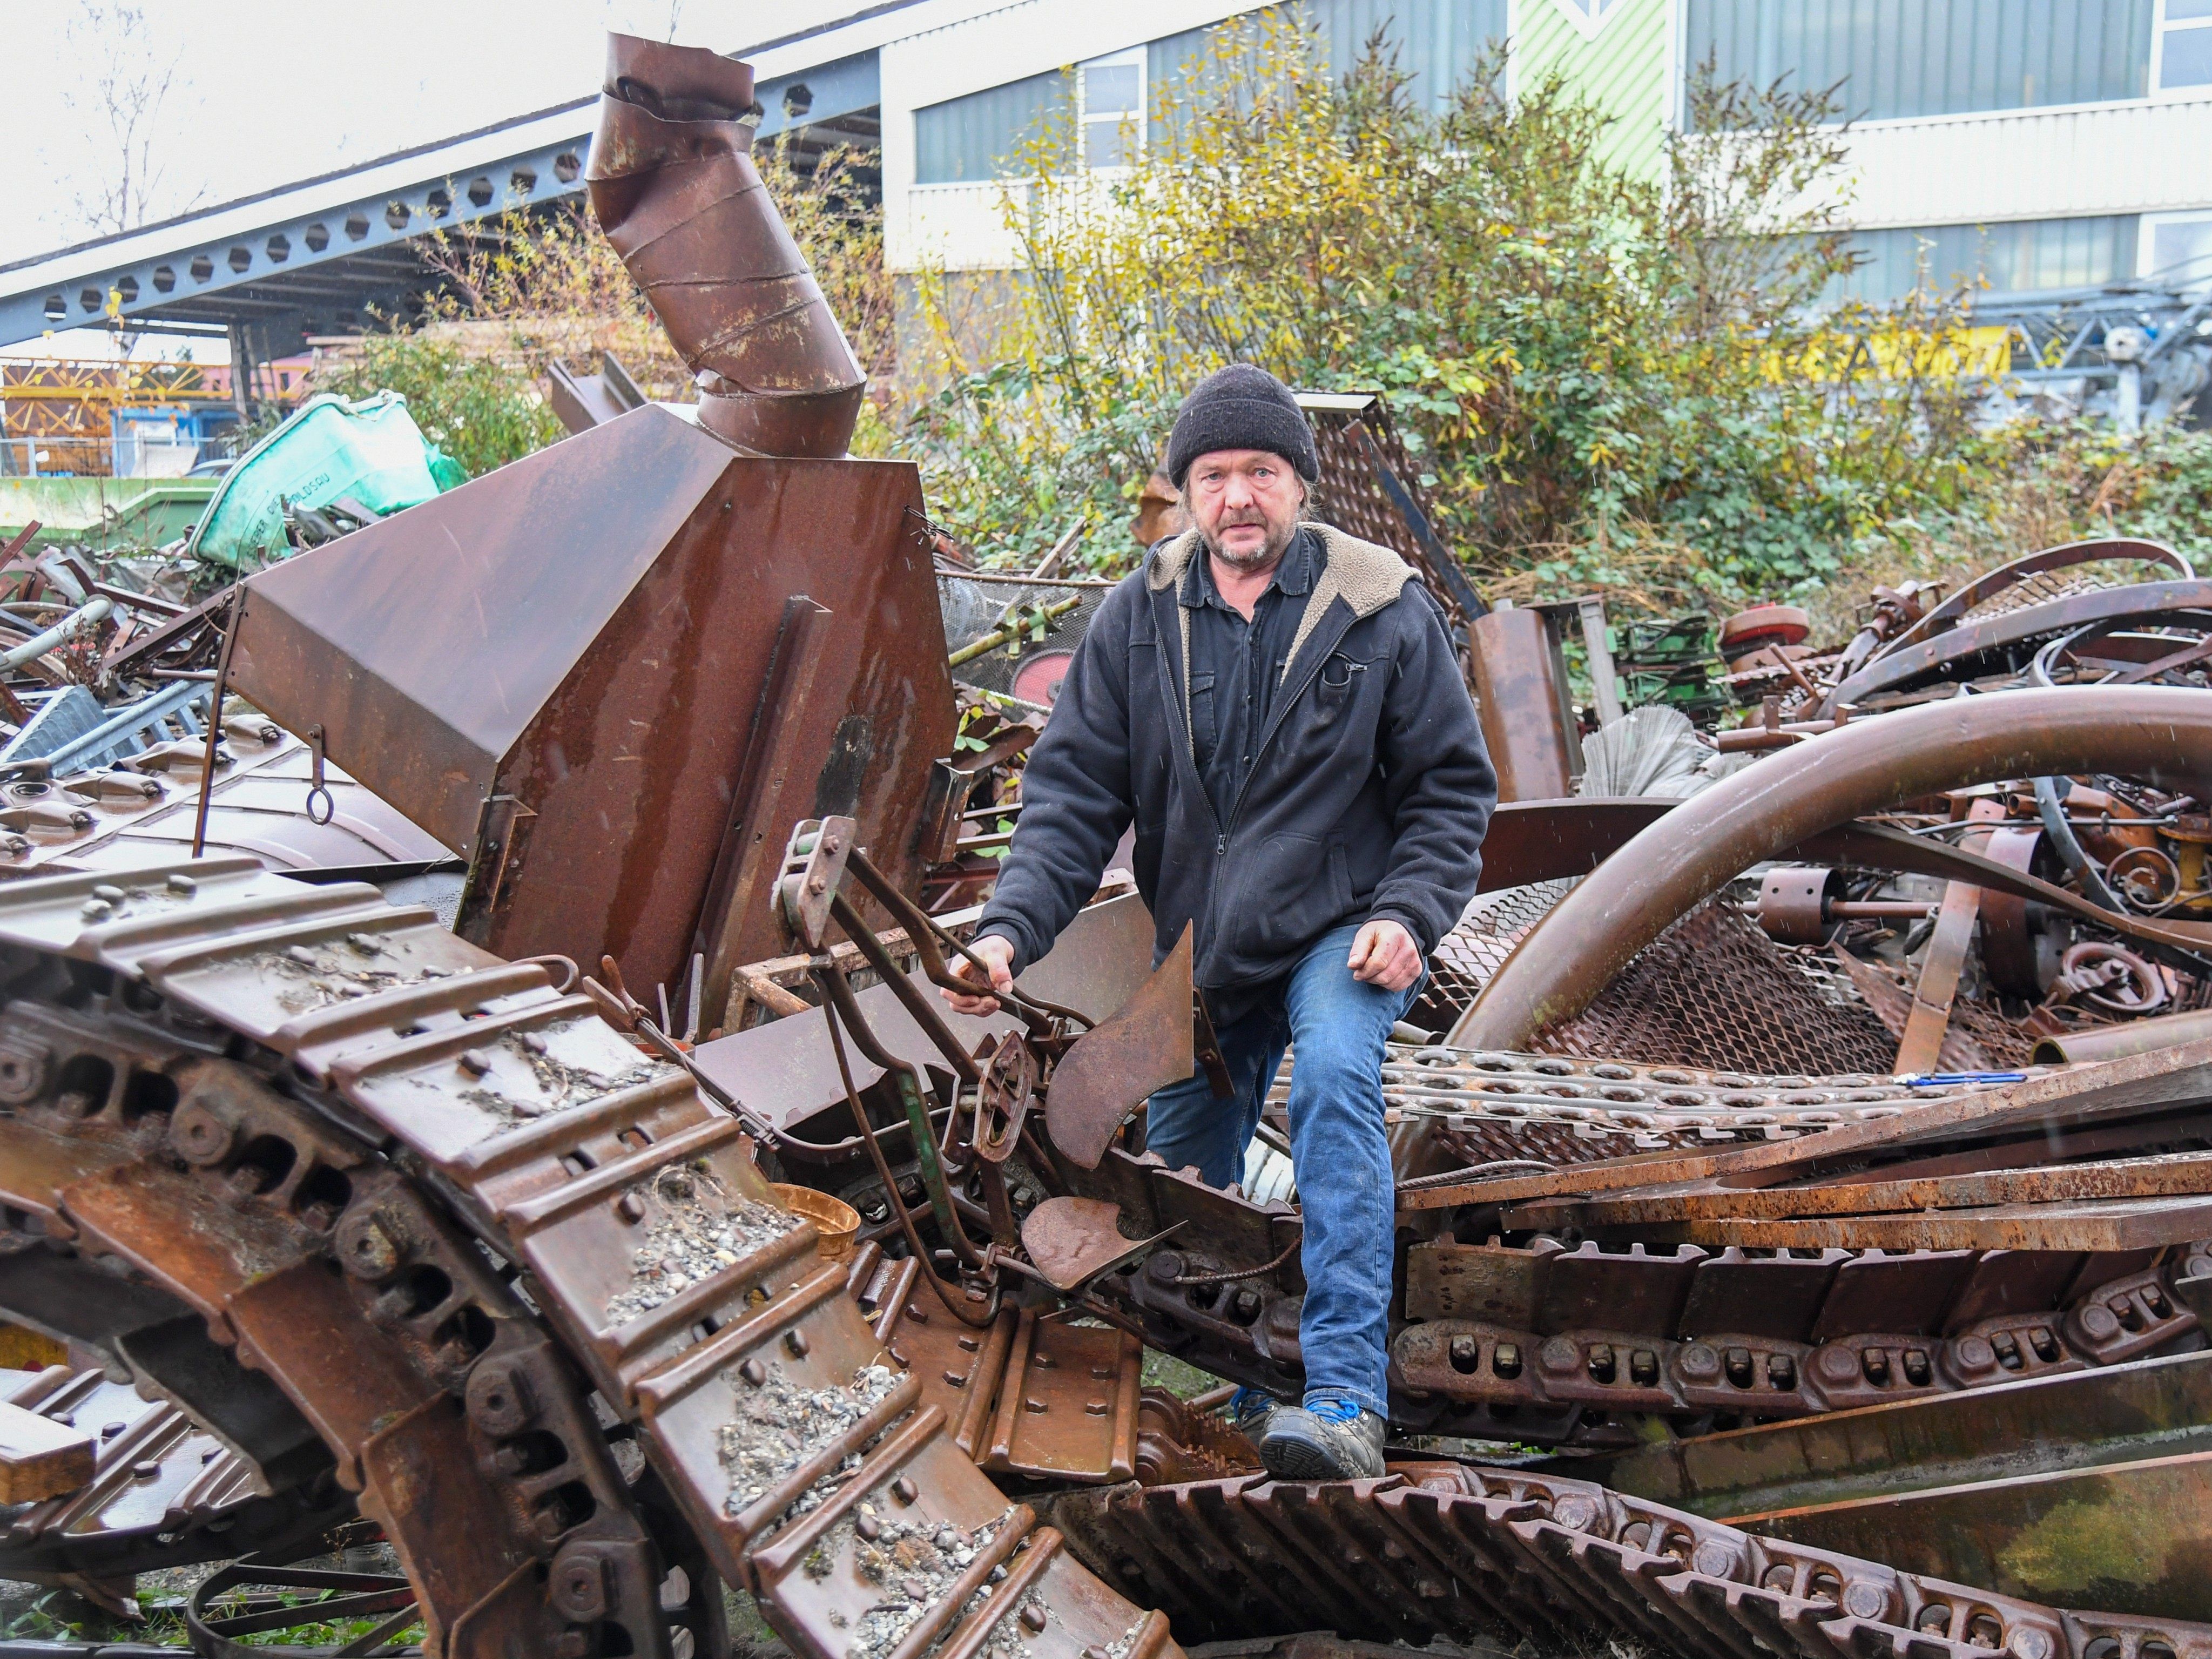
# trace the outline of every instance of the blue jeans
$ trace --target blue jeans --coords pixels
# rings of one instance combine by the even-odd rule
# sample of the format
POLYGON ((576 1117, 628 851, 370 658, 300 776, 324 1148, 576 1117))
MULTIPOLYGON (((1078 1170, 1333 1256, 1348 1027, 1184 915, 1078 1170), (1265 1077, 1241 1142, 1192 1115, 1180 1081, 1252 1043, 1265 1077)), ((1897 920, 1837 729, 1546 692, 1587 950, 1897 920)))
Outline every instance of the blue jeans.
POLYGON ((1317 939, 1266 1001, 1216 1034, 1234 1086, 1231 1098, 1217 1101, 1204 1072, 1150 1097, 1145 1145, 1174 1169, 1195 1165, 1206 1184, 1222 1188, 1242 1178, 1245 1152, 1288 1044, 1297 1048, 1287 1109, 1304 1226, 1301 1261, 1308 1285, 1299 1327, 1308 1406, 1334 1399, 1387 1416, 1387 1309, 1391 1293, 1395 1182, 1385 1130, 1380 1073, 1389 1031, 1419 994, 1420 983, 1395 993, 1356 981, 1346 963, 1359 924, 1346 924, 1317 939))

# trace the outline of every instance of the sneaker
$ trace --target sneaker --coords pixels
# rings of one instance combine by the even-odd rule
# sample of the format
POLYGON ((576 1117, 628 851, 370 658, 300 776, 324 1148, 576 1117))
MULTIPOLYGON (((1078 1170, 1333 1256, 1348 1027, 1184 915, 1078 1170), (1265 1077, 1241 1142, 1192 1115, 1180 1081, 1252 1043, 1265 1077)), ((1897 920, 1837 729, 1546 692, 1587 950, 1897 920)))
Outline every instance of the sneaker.
POLYGON ((1228 1418, 1234 1427, 1250 1439, 1256 1447, 1262 1440, 1273 1415, 1282 1407, 1282 1403, 1273 1396, 1255 1389, 1238 1387, 1228 1403, 1228 1418))
POLYGON ((1284 1406, 1272 1413, 1260 1445, 1261 1459, 1269 1472, 1281 1480, 1328 1481, 1380 1477, 1385 1473, 1382 1449, 1386 1425, 1380 1415, 1331 1402, 1315 1408, 1284 1406))

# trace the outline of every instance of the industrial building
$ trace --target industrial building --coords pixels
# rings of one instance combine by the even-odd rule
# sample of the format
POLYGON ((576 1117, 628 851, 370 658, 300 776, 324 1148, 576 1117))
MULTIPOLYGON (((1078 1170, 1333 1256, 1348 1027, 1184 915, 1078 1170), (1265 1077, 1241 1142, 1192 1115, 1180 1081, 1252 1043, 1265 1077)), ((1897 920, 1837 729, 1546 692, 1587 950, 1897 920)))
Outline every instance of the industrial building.
MULTIPOLYGON (((1507 93, 1557 74, 1613 116, 1612 158, 1632 168, 1656 168, 1665 134, 1686 118, 1688 86, 1701 64, 1723 79, 1838 87, 1849 126, 1848 215, 1865 253, 1856 290, 1876 301, 1908 290, 1923 261, 1936 278, 1976 277, 2000 295, 2074 289, 2142 278, 2191 285, 2212 277, 2212 170, 2190 161, 2212 153, 2212 0, 1297 0, 1333 62, 1348 62, 1381 29, 1420 96, 1439 101, 1480 64, 1502 57, 1507 93)), ((757 67, 762 131, 867 151, 863 180, 880 190, 889 264, 904 280, 929 270, 987 283, 1018 263, 1006 211, 1007 158, 1044 122, 1073 119, 1088 136, 1089 163, 1109 167, 1144 141, 1156 86, 1202 48, 1206 31, 1246 11, 1232 0, 1138 0, 1103 9, 1059 0, 902 0, 865 7, 837 0, 848 10, 781 40, 727 44, 757 67)), ((576 102, 0 269, 0 347, 87 324, 226 337, 234 356, 260 363, 404 308, 439 281, 412 249, 424 234, 580 198, 593 103, 576 102)))

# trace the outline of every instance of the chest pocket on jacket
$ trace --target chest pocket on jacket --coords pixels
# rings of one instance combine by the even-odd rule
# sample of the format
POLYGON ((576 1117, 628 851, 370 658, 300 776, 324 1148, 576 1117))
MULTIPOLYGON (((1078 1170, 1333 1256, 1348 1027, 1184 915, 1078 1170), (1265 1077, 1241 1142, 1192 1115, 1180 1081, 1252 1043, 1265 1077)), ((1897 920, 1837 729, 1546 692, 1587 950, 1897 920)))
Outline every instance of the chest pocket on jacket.
POLYGON ((1319 712, 1322 718, 1332 718, 1345 708, 1355 695, 1361 676, 1369 672, 1369 665, 1340 654, 1333 654, 1324 661, 1314 685, 1319 712))
POLYGON ((1211 757, 1218 741, 1218 726, 1215 700, 1216 675, 1211 673, 1194 673, 1189 679, 1192 734, 1196 759, 1202 764, 1211 757))

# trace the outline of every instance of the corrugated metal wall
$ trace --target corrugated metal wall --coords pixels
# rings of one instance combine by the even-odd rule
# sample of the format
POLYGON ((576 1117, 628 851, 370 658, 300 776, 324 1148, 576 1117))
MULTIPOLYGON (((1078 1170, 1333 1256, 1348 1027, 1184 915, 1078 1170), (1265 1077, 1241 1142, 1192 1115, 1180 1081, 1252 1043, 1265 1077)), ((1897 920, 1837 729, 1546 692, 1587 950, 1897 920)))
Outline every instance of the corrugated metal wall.
POLYGON ((1958 224, 1897 228, 1857 232, 1851 245, 1863 261, 1848 279, 1833 285, 1830 298, 1855 298, 1877 303, 1901 298, 1923 283, 1941 291, 1960 282, 1978 283, 1992 292, 2009 292, 2101 283, 2134 275, 2139 220, 2135 215, 2112 215, 1976 225, 1958 224))
MULTIPOLYGON (((1438 112, 1488 52, 1503 52, 1510 0, 1295 0, 1295 14, 1318 34, 1325 63, 1348 70, 1378 33, 1410 80, 1410 94, 1438 112)), ((1066 118, 1072 94, 1070 76, 1054 71, 916 110, 916 184, 961 183, 985 179, 1049 122, 1066 118)), ((1182 32, 1150 42, 1147 47, 1147 103, 1157 108, 1161 88, 1186 85, 1209 56, 1218 25, 1182 32)))
POLYGON ((1056 70, 915 111, 917 184, 960 183, 987 179, 1026 142, 1045 131, 1050 123, 1066 119, 1071 97, 1071 76, 1056 70))
POLYGON ((2122 102, 2078 109, 2005 112, 1971 119, 1942 118, 1866 125, 1850 131, 1845 174, 1856 185, 1850 217, 1865 226, 1912 226, 2100 216, 2192 209, 2212 204, 2212 171, 2187 159, 2212 155, 2212 99, 2177 99, 2122 102))
POLYGON ((1502 48, 1507 32, 1507 0, 1308 0, 1306 10, 1322 41, 1328 63, 1340 70, 1351 69, 1364 54, 1370 40, 1381 33, 1386 53, 1395 51, 1399 68, 1411 75, 1410 94, 1433 110, 1443 111, 1463 80, 1474 70, 1486 52, 1502 48))
POLYGON ((1718 81, 1814 89, 1842 82, 1843 114, 1855 120, 1883 119, 2130 99, 2147 94, 2154 0, 1688 0, 1686 61, 1692 70, 1711 58, 1718 81))

